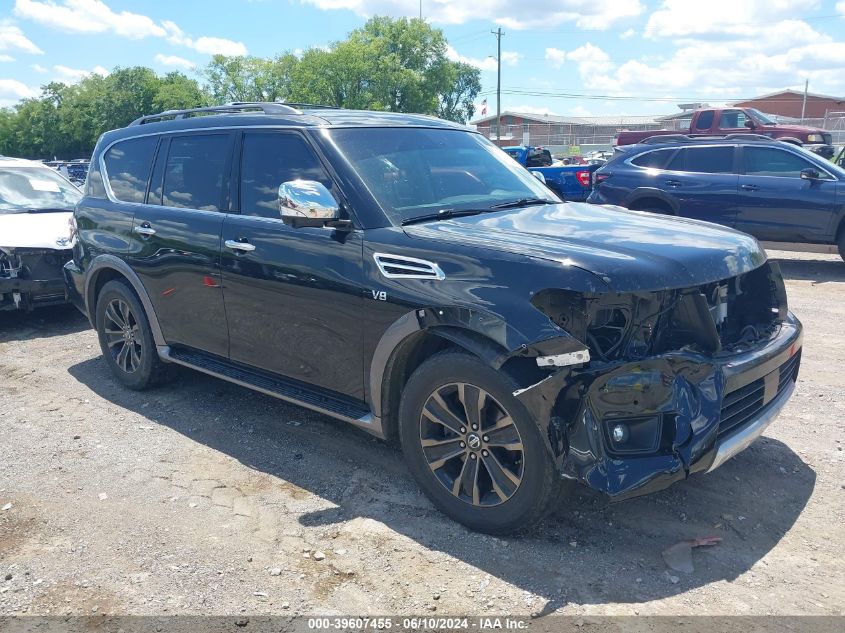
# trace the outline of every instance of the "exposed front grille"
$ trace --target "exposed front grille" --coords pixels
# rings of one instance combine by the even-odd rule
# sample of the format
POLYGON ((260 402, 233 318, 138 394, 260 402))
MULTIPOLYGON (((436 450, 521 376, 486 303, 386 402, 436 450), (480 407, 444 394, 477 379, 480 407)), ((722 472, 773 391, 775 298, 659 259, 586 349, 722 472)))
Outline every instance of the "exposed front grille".
POLYGON ((748 423, 759 415, 765 405, 786 389, 790 382, 796 380, 799 366, 801 353, 799 351, 770 374, 724 395, 723 400, 718 435, 722 436, 748 423), (768 378, 773 375, 777 377, 777 392, 764 405, 765 385, 768 378))

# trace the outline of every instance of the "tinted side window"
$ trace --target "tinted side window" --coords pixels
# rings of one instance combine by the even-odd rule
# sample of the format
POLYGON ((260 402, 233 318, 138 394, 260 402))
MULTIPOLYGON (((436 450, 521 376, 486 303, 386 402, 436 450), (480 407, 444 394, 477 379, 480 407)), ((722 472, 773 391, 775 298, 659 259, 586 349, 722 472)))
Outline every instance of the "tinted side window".
POLYGON ((739 110, 730 110, 726 111, 723 111, 720 118, 719 127, 723 129, 728 129, 743 128, 747 119, 745 113, 739 110))
POLYGON ((717 146, 714 147, 682 148, 668 166, 669 170, 702 173, 733 173, 733 147, 717 146))
POLYGON ((637 157, 632 160, 632 164, 640 167, 649 168, 660 169, 664 168, 668 160, 675 151, 674 149, 668 149, 648 152, 637 157))
POLYGON ((285 182, 299 179, 316 181, 331 189, 332 182, 316 155, 303 139, 296 134, 278 133, 256 133, 246 132, 243 138, 240 196, 242 214, 280 219, 278 196, 279 186, 285 182))
POLYGON ((696 121, 696 130, 708 130, 712 127, 714 116, 714 111, 708 110, 700 113, 696 121))
POLYGON ((223 205, 224 184, 228 174, 227 167, 230 149, 229 137, 223 133, 213 135, 196 135, 172 138, 164 175, 162 203, 165 206, 212 211, 220 211, 223 205))
POLYGON ((764 147, 745 147, 743 151, 745 171, 746 175, 761 176, 794 177, 799 179, 801 170, 810 168, 819 170, 815 165, 801 157, 784 150, 764 147))
POLYGON ((106 153, 104 158, 109 184, 116 199, 124 202, 143 203, 158 137, 153 136, 127 140, 116 143, 106 153))

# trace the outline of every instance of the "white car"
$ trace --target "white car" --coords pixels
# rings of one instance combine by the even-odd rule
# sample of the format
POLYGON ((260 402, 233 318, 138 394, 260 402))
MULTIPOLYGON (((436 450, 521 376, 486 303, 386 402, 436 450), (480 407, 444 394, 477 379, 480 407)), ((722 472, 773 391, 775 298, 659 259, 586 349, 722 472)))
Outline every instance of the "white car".
POLYGON ((72 258, 70 223, 75 205, 82 195, 78 188, 57 172, 39 163, 27 160, 0 157, 0 310, 30 310, 36 307, 67 302, 67 298, 62 271, 63 265, 72 258))

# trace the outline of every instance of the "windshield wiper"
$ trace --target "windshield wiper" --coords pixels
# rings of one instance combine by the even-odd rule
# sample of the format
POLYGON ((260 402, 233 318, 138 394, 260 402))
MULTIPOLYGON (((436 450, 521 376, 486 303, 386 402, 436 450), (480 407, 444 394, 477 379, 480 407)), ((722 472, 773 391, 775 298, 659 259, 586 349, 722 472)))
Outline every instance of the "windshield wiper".
POLYGON ((491 206, 490 209, 499 209, 520 208, 530 206, 546 204, 557 204, 557 202, 548 199, 536 198, 522 198, 517 200, 500 203, 491 206))
POLYGON ((401 222, 402 226, 430 221, 435 221, 450 218, 477 215, 491 210, 489 209, 471 209, 459 210, 446 208, 434 213, 417 216, 406 219, 401 222))
POLYGON ((21 212, 30 213, 42 213, 65 212, 71 212, 75 209, 71 208, 29 208, 21 210, 21 212))

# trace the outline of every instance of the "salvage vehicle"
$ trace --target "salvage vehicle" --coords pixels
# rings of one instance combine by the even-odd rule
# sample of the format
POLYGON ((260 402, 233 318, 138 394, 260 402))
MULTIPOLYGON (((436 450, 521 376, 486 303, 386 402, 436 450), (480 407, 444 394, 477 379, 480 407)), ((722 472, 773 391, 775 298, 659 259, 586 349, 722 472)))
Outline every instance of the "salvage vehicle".
POLYGON ((828 159, 833 157, 834 149, 830 132, 815 128, 799 125, 778 123, 755 108, 743 108, 728 107, 724 108, 704 108, 693 112, 689 130, 676 131, 668 130, 646 131, 621 131, 614 140, 614 146, 624 146, 637 144, 647 138, 663 135, 673 135, 682 134, 695 137, 732 134, 737 133, 752 133, 806 148, 828 159))
POLYGON ((0 156, 0 310, 30 310, 37 307, 65 303, 67 299, 62 267, 72 257, 71 246, 70 222, 75 204, 82 196, 80 191, 60 174, 38 162, 0 156))
POLYGON ((628 208, 716 222, 749 233, 760 240, 776 243, 836 245, 845 260, 845 170, 803 148, 754 135, 733 134, 721 138, 655 137, 618 154, 595 174, 596 186, 588 199, 589 203, 618 205, 628 208))
POLYGON ((501 149, 512 158, 535 174, 542 176, 542 181, 563 200, 576 201, 584 201, 591 190, 592 182, 592 174, 599 166, 586 164, 555 164, 549 150, 543 147, 509 146, 501 149))
POLYGON ((480 134, 456 124, 420 115, 352 111, 291 104, 237 104, 144 116, 126 128, 104 134, 96 145, 84 197, 75 210, 77 241, 64 273, 74 302, 95 326, 104 358, 118 382, 142 390, 166 378, 166 365, 176 363, 337 418, 386 440, 398 440, 411 473, 438 509, 475 530, 505 534, 530 527, 558 502, 563 484, 578 481, 618 499, 662 489, 694 473, 712 471, 759 436, 791 397, 803 347, 801 323, 789 312, 782 276, 753 237, 712 224, 561 200, 480 134))

